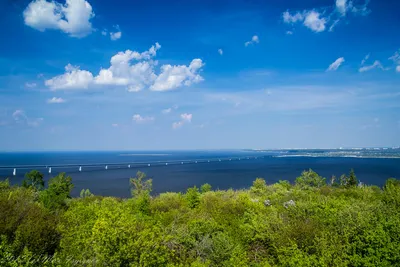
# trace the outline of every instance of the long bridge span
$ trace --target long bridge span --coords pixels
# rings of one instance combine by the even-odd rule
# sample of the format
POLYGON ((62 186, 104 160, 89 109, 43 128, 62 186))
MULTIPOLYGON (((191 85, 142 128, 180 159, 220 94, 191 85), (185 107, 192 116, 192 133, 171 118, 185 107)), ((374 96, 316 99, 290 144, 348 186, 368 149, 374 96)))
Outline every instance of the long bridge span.
POLYGON ((124 168, 128 169, 133 168, 148 167, 152 167, 173 165, 196 164, 205 164, 215 162, 213 163, 232 161, 250 160, 254 160, 265 157, 263 156, 244 156, 242 157, 220 157, 192 159, 173 160, 155 161, 130 162, 94 163, 85 163, 79 164, 75 163, 71 164, 63 164, 41 165, 16 165, 0 166, 0 170, 14 176, 21 172, 24 173, 28 171, 33 170, 46 171, 51 174, 54 171, 61 171, 68 170, 68 172, 80 172, 97 169, 96 170, 102 169, 105 171, 115 169, 120 169, 124 168))

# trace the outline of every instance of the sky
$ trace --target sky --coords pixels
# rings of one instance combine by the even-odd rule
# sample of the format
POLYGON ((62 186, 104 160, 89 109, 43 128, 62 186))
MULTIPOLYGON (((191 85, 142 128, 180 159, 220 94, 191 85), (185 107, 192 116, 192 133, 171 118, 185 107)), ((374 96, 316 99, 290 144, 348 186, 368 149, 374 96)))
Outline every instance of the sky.
POLYGON ((0 44, 0 151, 89 150, 235 149, 373 147, 400 146, 400 15, 400 0, 299 0, 276 1, 246 0, 153 0, 115 0, 111 1, 89 0, 48 1, 44 0, 3 0, 0 4, 0 23, 3 38, 0 44))

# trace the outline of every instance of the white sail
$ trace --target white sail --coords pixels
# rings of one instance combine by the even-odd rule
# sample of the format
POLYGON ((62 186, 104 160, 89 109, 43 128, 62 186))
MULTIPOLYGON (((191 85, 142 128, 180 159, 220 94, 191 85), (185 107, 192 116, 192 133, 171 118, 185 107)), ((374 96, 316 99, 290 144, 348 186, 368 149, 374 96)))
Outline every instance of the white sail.
POLYGON ((107 164, 105 167, 106 171, 108 168, 107 164))
POLYGON ((51 167, 49 167, 49 173, 51 173, 51 167))
POLYGON ((13 172, 13 176, 16 176, 16 168, 14 168, 13 172))
POLYGON ((79 169, 80 173, 82 171, 82 167, 80 165, 79 169))

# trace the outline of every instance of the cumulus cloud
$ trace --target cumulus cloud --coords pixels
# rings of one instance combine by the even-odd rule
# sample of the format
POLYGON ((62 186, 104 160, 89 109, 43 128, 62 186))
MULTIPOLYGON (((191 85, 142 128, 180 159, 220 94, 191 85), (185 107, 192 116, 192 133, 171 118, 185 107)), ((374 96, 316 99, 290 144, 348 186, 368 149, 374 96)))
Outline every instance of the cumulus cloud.
POLYGON ((259 42, 259 37, 256 35, 254 35, 250 41, 245 42, 245 45, 246 47, 252 44, 260 43, 259 42))
POLYGON ((342 56, 341 58, 339 58, 328 67, 327 71, 336 71, 345 60, 342 56))
POLYGON ((204 64, 201 59, 193 59, 189 66, 182 65, 174 66, 168 64, 161 67, 161 72, 155 80, 154 84, 150 88, 150 90, 157 91, 166 91, 174 89, 181 86, 189 86, 194 83, 197 83, 203 81, 203 78, 198 73, 200 69, 204 66, 204 64))
POLYGON ((299 22, 303 22, 303 25, 315 32, 321 32, 325 30, 327 21, 325 18, 320 18, 321 14, 315 10, 312 10, 308 11, 298 12, 292 15, 287 11, 283 13, 283 19, 285 23, 289 24, 293 24, 299 22))
POLYGON ((218 49, 218 53, 221 55, 223 55, 223 50, 222 49, 218 49))
POLYGON ((91 72, 84 70, 80 70, 80 66, 73 66, 69 63, 65 68, 65 73, 45 81, 45 85, 53 90, 72 89, 87 89, 89 85, 93 80, 93 76, 91 72))
POLYGON ((192 114, 184 113, 180 115, 181 120, 177 122, 175 122, 172 124, 172 128, 175 129, 182 127, 185 123, 191 123, 192 119, 192 114))
POLYGON ((189 122, 191 122, 192 118, 192 114, 184 113, 185 114, 181 114, 181 117, 182 121, 189 122))
POLYGON ((336 0, 336 9, 337 9, 339 13, 341 13, 342 16, 346 15, 347 6, 346 3, 347 5, 347 0, 336 0))
POLYGON ((44 119, 42 118, 29 118, 23 110, 16 110, 12 115, 12 116, 14 120, 17 124, 26 125, 33 127, 37 127, 38 126, 42 123, 44 119))
POLYGON ((315 11, 311 11, 307 13, 307 14, 304 21, 304 25, 310 29, 315 32, 322 32, 326 29, 325 25, 327 21, 325 18, 320 18, 320 13, 319 13, 315 11))
POLYGON ((396 67, 396 72, 399 72, 400 74, 400 65, 396 67))
POLYGON ((119 31, 120 32, 110 32, 110 36, 111 40, 115 41, 116 40, 120 39, 122 35, 123 34, 119 31))
POLYGON ((154 117, 148 116, 149 117, 144 117, 139 114, 134 114, 136 115, 133 115, 132 119, 137 123, 142 123, 152 121, 154 120, 154 117))
POLYGON ((26 84, 25 82, 25 87, 28 88, 34 88, 38 85, 37 84, 33 82, 31 83, 27 82, 26 84))
POLYGON ((293 31, 287 31, 286 34, 289 35, 293 35, 293 31))
POLYGON ((186 86, 203 81, 203 77, 199 73, 204 65, 201 59, 193 59, 189 66, 183 65, 173 66, 168 64, 161 66, 159 75, 156 74, 154 69, 158 62, 153 60, 161 46, 158 42, 147 51, 140 53, 136 51, 127 50, 123 52, 118 53, 111 58, 109 68, 102 68, 96 77, 90 71, 82 70, 77 66, 67 65, 65 73, 45 81, 45 84, 53 90, 64 89, 85 89, 89 87, 104 86, 124 86, 129 92, 137 92, 147 88, 156 91, 165 91, 175 89, 181 86, 186 86), (134 60, 139 62, 133 63, 134 60))
POLYGON ((62 98, 53 97, 53 98, 47 100, 47 103, 52 104, 57 104, 67 102, 62 98))
POLYGON ((91 5, 86 0, 67 0, 64 5, 54 1, 38 0, 34 0, 26 8, 23 13, 24 20, 26 25, 40 31, 44 31, 50 29, 60 30, 68 34, 73 37, 81 38, 86 36, 93 31, 92 25, 90 21, 94 16, 91 5))
POLYGON ((120 29, 119 25, 115 25, 114 28, 117 30, 114 32, 110 32, 110 36, 111 40, 115 41, 116 40, 120 39, 122 35, 122 33, 120 29))
POLYGON ((376 68, 383 69, 381 70, 386 70, 380 62, 381 61, 376 60, 372 65, 364 66, 359 69, 359 72, 364 72, 369 71, 376 68))

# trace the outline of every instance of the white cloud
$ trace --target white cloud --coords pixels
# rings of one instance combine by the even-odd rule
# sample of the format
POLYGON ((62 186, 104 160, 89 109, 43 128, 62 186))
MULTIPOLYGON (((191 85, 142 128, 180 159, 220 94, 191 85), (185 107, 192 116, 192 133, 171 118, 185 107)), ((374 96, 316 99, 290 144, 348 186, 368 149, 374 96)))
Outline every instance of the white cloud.
POLYGON ((354 5, 359 0, 335 0, 335 4, 330 6, 315 9, 305 10, 300 12, 298 11, 292 14, 287 11, 283 12, 282 16, 285 23, 289 24, 293 24, 303 22, 303 25, 315 32, 323 32, 328 26, 331 33, 338 23, 342 20, 350 13, 361 15, 368 15, 370 11, 366 8, 370 0, 365 0, 364 5, 354 5))
POLYGON ((259 37, 256 35, 254 35, 251 40, 252 41, 249 41, 245 42, 245 46, 250 46, 248 45, 259 43, 259 37))
POLYGON ((113 123, 112 126, 113 127, 117 127, 120 126, 116 123, 113 123))
POLYGON ((38 0, 34 0, 26 8, 23 13, 25 24, 40 31, 44 31, 47 29, 54 29, 63 31, 73 37, 81 38, 86 36, 93 31, 91 22, 90 21, 94 16, 91 5, 86 0, 67 0, 64 5, 54 1, 38 0))
POLYGON ((22 110, 16 110, 12 115, 15 120, 20 120, 22 118, 26 118, 25 112, 22 110))
POLYGON ((110 32, 110 36, 111 40, 115 41, 116 40, 120 39, 122 35, 122 33, 120 32, 110 32))
POLYGON ((286 10, 283 14, 283 19, 285 23, 294 23, 299 22, 304 20, 304 17, 302 13, 298 12, 296 14, 292 15, 287 11, 286 10))
POLYGON ((89 85, 93 80, 93 76, 91 72, 84 70, 80 70, 79 66, 73 66, 69 63, 65 68, 65 74, 57 76, 51 79, 45 81, 45 85, 49 87, 53 90, 68 89, 87 89, 89 85))
POLYGON ((53 98, 47 100, 47 103, 54 104, 62 103, 67 102, 62 98, 53 97, 53 98))
POLYGON ((218 53, 221 55, 223 55, 223 50, 222 49, 218 49, 218 53))
POLYGON ((336 8, 341 15, 344 16, 346 15, 347 6, 346 3, 347 5, 347 0, 336 0, 336 8))
POLYGON ((104 30, 103 29, 101 33, 103 36, 107 36, 108 33, 106 29, 105 29, 104 30))
POLYGON ((283 13, 283 19, 285 23, 289 24, 293 24, 299 22, 303 22, 304 26, 308 27, 310 29, 315 32, 321 32, 325 30, 327 21, 325 18, 320 18, 321 14, 318 12, 314 10, 309 10, 311 11, 303 11, 302 13, 298 12, 293 15, 292 15, 287 11, 283 13))
POLYGON ((144 117, 139 114, 135 114, 135 116, 134 114, 132 118, 135 122, 136 120, 136 123, 145 123, 143 122, 153 121, 154 119, 154 117, 144 117))
POLYGON ((181 86, 187 86, 204 80, 198 73, 204 65, 201 59, 193 59, 189 66, 184 65, 172 66, 168 64, 161 66, 161 73, 157 76, 153 68, 159 63, 151 59, 156 55, 161 46, 157 43, 147 51, 141 53, 134 51, 128 50, 118 53, 111 58, 109 68, 102 68, 96 77, 91 72, 74 67, 69 64, 66 67, 66 72, 49 80, 44 83, 53 90, 62 89, 85 89, 89 87, 102 86, 124 86, 129 92, 137 92, 147 88, 156 91, 162 91, 171 90, 181 86), (141 61, 136 63, 132 63, 133 60, 141 61))
POLYGON ((181 114, 181 117, 182 121, 189 122, 191 122, 192 118, 192 114, 184 113, 185 114, 181 114))
POLYGON ((326 27, 325 26, 326 22, 327 22, 325 18, 320 18, 320 16, 321 14, 313 10, 309 12, 308 12, 306 16, 304 21, 304 25, 309 28, 315 32, 322 32, 324 31, 326 27))
POLYGON ((396 67, 396 72, 399 72, 400 74, 400 65, 396 67))
POLYGON ((339 58, 334 62, 331 64, 327 70, 328 71, 336 71, 345 60, 342 56, 341 58, 339 58))
POLYGON ((114 32, 110 32, 110 36, 111 40, 115 41, 116 40, 120 39, 122 35, 122 31, 121 33, 119 25, 115 25, 114 28, 118 31, 114 32))
POLYGON ((53 98, 47 100, 47 103, 53 104, 64 103, 66 102, 66 100, 62 98, 53 97, 53 98))
POLYGON ((286 34, 289 35, 293 35, 293 31, 287 31, 286 34))
POLYGON ((172 110, 172 108, 168 108, 163 110, 162 111, 163 114, 167 114, 171 112, 172 110))
POLYGON ((172 128, 175 129, 182 127, 185 123, 191 123, 192 119, 192 114, 184 113, 180 115, 181 119, 180 121, 176 122, 175 121, 172 125, 172 128))
POLYGON ((376 60, 372 65, 361 67, 359 70, 359 72, 364 72, 372 70, 372 69, 379 68, 383 70, 386 70, 382 65, 380 62, 381 61, 376 60))
POLYGON ((370 56, 370 54, 367 54, 361 62, 361 65, 364 65, 369 58, 370 56))
POLYGON ((184 122, 180 121, 179 122, 175 122, 172 124, 172 128, 174 129, 181 128, 179 127, 183 126, 184 122))
POLYGON ((204 65, 201 59, 193 59, 189 66, 183 65, 173 66, 168 64, 161 67, 161 72, 156 79, 154 83, 150 88, 150 90, 157 91, 166 91, 174 89, 181 86, 189 86, 194 83, 197 83, 203 81, 203 77, 198 74, 200 70, 204 65))
POLYGON ((400 52, 399 54, 400 49, 399 51, 396 51, 393 56, 389 57, 388 59, 393 61, 395 63, 400 64, 400 52))
POLYGON ((27 125, 29 126, 36 127, 40 125, 43 121, 45 119, 41 118, 29 118, 25 113, 23 110, 16 110, 12 115, 13 118, 17 124, 27 125))
POLYGON ((26 84, 25 82, 25 87, 30 88, 34 88, 38 85, 37 84, 33 82, 31 83, 27 82, 26 84))
POLYGON ((340 22, 340 19, 336 19, 338 20, 335 20, 332 24, 329 29, 329 32, 333 32, 334 27, 340 22))

